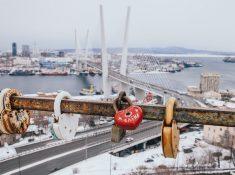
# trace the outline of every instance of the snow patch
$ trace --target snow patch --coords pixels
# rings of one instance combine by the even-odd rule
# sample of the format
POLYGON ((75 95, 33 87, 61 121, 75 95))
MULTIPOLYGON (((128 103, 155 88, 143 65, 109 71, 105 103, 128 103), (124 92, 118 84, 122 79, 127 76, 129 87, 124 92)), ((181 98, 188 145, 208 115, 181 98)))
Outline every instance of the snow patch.
MULTIPOLYGON (((143 152, 136 153, 126 157, 119 157, 113 156, 107 153, 96 156, 70 166, 52 174, 55 175, 61 175, 59 174, 68 175, 72 175, 75 170, 80 175, 108 175, 110 174, 115 175, 126 174, 136 170, 137 167, 142 166, 146 166, 150 170, 160 165, 165 165, 169 167, 185 167, 190 166, 188 162, 189 158, 195 158, 195 165, 199 164, 200 162, 208 152, 212 152, 221 151, 224 156, 229 155, 229 151, 222 148, 218 147, 208 144, 202 140, 202 131, 196 131, 188 133, 181 134, 180 139, 180 144, 179 151, 178 155, 176 159, 166 158, 163 155, 161 146, 150 149, 143 152), (190 153, 184 153, 183 149, 189 148, 194 151, 190 153), (145 162, 146 159, 152 159, 154 162, 145 162)), ((235 168, 230 162, 221 159, 221 163, 220 168, 235 168)))
POLYGON ((13 157, 17 155, 17 153, 14 147, 12 146, 10 146, 6 143, 4 143, 4 147, 1 147, 0 150, 1 154, 0 155, 0 160, 7 159, 11 157, 13 157))

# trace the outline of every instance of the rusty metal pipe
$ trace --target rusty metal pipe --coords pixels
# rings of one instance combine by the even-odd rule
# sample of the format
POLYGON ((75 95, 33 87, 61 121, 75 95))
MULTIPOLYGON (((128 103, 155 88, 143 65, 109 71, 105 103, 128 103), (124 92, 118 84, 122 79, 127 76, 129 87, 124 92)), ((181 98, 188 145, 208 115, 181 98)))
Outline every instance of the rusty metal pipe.
MULTIPOLYGON (((229 110, 223 110, 211 108, 177 107, 174 113, 174 119, 178 122, 185 123, 222 126, 235 127, 235 111, 229 110)), ((89 115, 104 116, 112 117, 115 113, 112 102, 100 101, 95 101, 73 100, 62 100, 61 106, 62 112, 67 113, 76 113, 89 115)), ((23 109, 43 111, 49 111, 53 112, 54 98, 34 97, 20 97, 16 96, 11 98, 11 104, 13 109, 23 109)), ((162 121, 165 114, 165 106, 161 105, 140 105, 144 112, 144 119, 151 120, 155 120, 162 121)))

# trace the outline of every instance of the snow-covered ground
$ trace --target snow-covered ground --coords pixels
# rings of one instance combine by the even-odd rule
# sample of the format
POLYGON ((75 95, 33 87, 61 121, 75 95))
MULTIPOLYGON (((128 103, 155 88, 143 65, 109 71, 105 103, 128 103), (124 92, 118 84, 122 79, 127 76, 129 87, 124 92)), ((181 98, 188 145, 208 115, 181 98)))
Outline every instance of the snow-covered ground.
POLYGON ((51 138, 51 134, 52 133, 48 132, 47 133, 42 135, 29 137, 21 138, 19 142, 13 144, 10 146, 17 147, 18 147, 31 144, 44 141, 53 139, 51 138), (29 142, 29 139, 34 139, 33 141, 29 142))
POLYGON ((29 137, 21 138, 20 141, 11 145, 8 145, 6 142, 3 147, 0 147, 0 161, 3 161, 10 158, 15 157, 17 156, 17 152, 16 152, 15 148, 20 147, 26 145, 34 144, 35 143, 44 141, 53 139, 51 137, 51 133, 49 132, 46 133, 48 134, 42 135, 29 137), (33 141, 29 142, 29 139, 34 139, 33 141))
POLYGON ((226 102, 221 100, 211 99, 206 99, 205 103, 210 105, 214 107, 224 108, 231 109, 235 109, 235 103, 233 102, 226 102))
MULTIPOLYGON (((20 141, 11 145, 9 146, 11 147, 15 147, 13 148, 20 147, 26 145, 34 144, 35 143, 44 141, 49 140, 53 139, 52 138, 51 136, 52 136, 49 130, 48 131, 47 129, 46 134, 41 135, 37 136, 33 136, 29 137, 21 138, 20 141), (29 143, 29 139, 33 139, 33 141, 30 141, 29 143)), ((84 125, 80 125, 79 127, 78 125, 77 132, 82 132, 90 129, 92 128, 88 126, 90 125, 82 126, 84 125)))
POLYGON ((17 155, 16 151, 14 147, 10 146, 6 143, 5 142, 4 147, 1 147, 0 150, 0 160, 7 159, 5 158, 13 157, 17 155))
POLYGON ((73 172, 77 171, 79 175, 110 175, 110 170, 112 175, 128 174, 136 170, 140 166, 146 166, 149 171, 153 171, 153 169, 160 165, 165 165, 169 167, 185 167, 190 166, 189 159, 195 158, 195 162, 194 166, 201 165, 206 165, 202 162, 208 157, 209 152, 214 152, 221 151, 223 155, 221 158, 221 168, 234 168, 233 164, 228 161, 222 160, 225 155, 230 155, 229 151, 206 143, 202 139, 202 131, 195 131, 188 133, 182 134, 180 137, 180 146, 178 155, 176 159, 164 158, 162 153, 162 149, 160 146, 155 148, 149 149, 143 152, 136 153, 126 157, 119 157, 113 156, 107 153, 94 157, 70 166, 57 172, 53 173, 53 175, 58 175, 62 174, 67 175, 77 174, 73 172), (184 153, 182 148, 192 148, 193 152, 189 153, 184 153), (144 161, 149 158, 153 160, 153 162, 146 162, 144 161))

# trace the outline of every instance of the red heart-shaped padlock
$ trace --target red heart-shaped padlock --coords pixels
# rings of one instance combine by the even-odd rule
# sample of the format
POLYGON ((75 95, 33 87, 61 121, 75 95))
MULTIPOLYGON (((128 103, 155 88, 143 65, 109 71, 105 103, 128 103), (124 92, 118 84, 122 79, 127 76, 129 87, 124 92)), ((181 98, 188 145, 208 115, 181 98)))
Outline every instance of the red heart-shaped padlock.
POLYGON ((117 111, 114 117, 115 124, 120 127, 126 130, 133 130, 137 128, 141 122, 143 118, 143 113, 142 109, 138 106, 131 106, 123 110, 117 111))

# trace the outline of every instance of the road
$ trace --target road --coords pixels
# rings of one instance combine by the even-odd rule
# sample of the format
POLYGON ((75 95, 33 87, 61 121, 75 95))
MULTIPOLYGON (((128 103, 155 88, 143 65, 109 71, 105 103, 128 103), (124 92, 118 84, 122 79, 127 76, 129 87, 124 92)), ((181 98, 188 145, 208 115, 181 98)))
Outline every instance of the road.
MULTIPOLYGON (((46 145, 55 143, 56 142, 58 141, 56 140, 51 140, 53 139, 49 140, 48 140, 40 142, 30 144, 21 146, 15 148, 17 153, 22 153, 22 152, 30 150, 35 149, 46 146, 46 145)), ((79 132, 76 133, 76 136, 92 133, 92 132, 101 130, 111 128, 112 124, 106 124, 108 125, 104 125, 100 127, 96 127, 85 131, 79 132)))
MULTIPOLYGON (((4 173, 12 171, 10 174, 36 175, 40 175, 47 174, 65 167, 85 159, 86 157, 86 148, 88 145, 87 152, 87 156, 88 158, 105 152, 113 148, 119 147, 123 145, 126 145, 125 140, 117 144, 115 144, 110 141, 111 133, 109 132, 100 135, 89 137, 88 136, 87 141, 85 138, 64 144, 41 150, 28 154, 21 153, 19 157, 14 158, 0 163, 0 172, 4 173), (19 167, 21 167, 21 172, 19 172, 19 167), (41 161, 37 164, 35 163, 41 161), (71 151, 75 151, 71 153, 71 151)), ((142 124, 138 129, 127 134, 134 138, 135 141, 137 141, 150 136, 156 135, 158 130, 160 132, 160 127, 159 122, 147 122, 142 124)))

